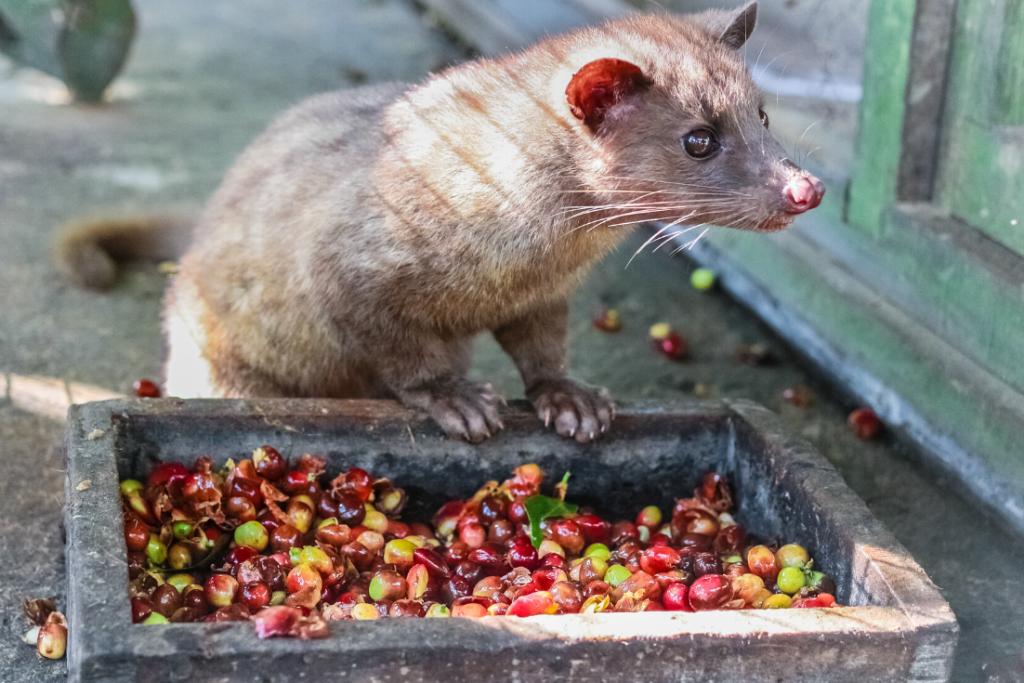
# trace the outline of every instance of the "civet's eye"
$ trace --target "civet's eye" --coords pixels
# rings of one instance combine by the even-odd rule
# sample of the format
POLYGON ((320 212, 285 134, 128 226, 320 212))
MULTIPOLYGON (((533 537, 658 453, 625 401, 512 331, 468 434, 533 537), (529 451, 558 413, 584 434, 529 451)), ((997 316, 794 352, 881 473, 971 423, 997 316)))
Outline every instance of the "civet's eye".
POLYGON ((759 109, 759 114, 760 120, 763 126, 767 129, 769 128, 769 118, 767 113, 763 109, 759 109))
POLYGON ((711 156, 720 149, 720 143, 714 131, 704 128, 700 128, 692 131, 683 136, 681 141, 684 149, 688 155, 695 159, 705 159, 711 156))

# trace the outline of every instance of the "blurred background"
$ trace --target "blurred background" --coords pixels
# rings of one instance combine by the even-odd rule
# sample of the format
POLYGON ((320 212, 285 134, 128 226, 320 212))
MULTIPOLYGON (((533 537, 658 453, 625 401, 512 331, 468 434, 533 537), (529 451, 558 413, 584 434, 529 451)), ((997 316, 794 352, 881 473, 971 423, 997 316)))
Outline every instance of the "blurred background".
MULTIPOLYGON (((768 237, 715 229, 695 248, 673 257, 665 249, 626 269, 627 259, 648 236, 645 228, 597 268, 573 301, 571 360, 574 374, 609 387, 618 398, 747 397, 778 411, 793 431, 813 441, 944 590, 963 628, 954 680, 1023 680, 1024 617, 1012 608, 1021 591, 1024 515, 1024 226, 1024 3, 1016 0, 761 0, 758 28, 744 54, 766 96, 774 133, 829 186, 825 204, 783 234, 768 237), (665 320, 687 335, 690 360, 677 364, 650 352, 646 329, 665 320), (887 427, 881 439, 860 441, 845 424, 848 411, 864 404, 878 413, 887 427), (591 318, 604 307, 616 307, 624 323, 617 336, 596 331, 591 318), (692 289, 688 276, 698 264, 717 271, 719 285, 708 293, 692 289)), ((158 316, 168 268, 136 265, 105 295, 78 290, 58 279, 48 252, 59 224, 78 217, 200 207, 235 156, 278 112, 312 93, 384 80, 415 81, 446 65, 523 46, 546 34, 635 10, 687 12, 739 3, 696 0, 336 0, 207 2, 200 0, 0 0, 0 386, 0 430, 7 476, 0 478, 0 527, 8 550, 0 559, 0 632, 12 643, 25 629, 15 610, 23 598, 64 594, 59 518, 63 485, 58 443, 67 404, 127 392, 135 378, 159 375, 162 352, 158 316)), ((0 680, 58 680, 64 671, 37 662, 32 647, 0 648, 0 680)), ((480 340, 476 370, 511 396, 522 395, 513 367, 490 340, 480 340)))

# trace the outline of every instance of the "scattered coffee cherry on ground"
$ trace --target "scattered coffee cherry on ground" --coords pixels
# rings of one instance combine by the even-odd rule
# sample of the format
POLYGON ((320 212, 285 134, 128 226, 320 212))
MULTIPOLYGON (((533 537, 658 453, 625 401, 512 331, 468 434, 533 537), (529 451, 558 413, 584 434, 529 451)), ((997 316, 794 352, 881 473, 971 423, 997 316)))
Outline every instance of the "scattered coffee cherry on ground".
POLYGON ((649 335, 653 348, 664 356, 673 360, 684 360, 688 354, 688 344, 686 339, 666 322, 660 322, 650 326, 649 335))
POLYGON ((803 385, 795 385, 790 387, 785 388, 782 393, 782 400, 789 404, 799 408, 805 408, 809 406, 814 398, 809 388, 803 385))
POLYGON ((694 270, 691 274, 690 280, 692 288, 702 291, 708 291, 714 286, 717 278, 716 273, 710 269, 701 267, 694 270))
POLYGON ((144 398, 157 398, 161 397, 161 391, 157 383, 149 379, 143 378, 136 380, 133 384, 133 392, 137 397, 144 398))
POLYGON ((876 413, 871 408, 865 407, 861 407, 854 410, 849 414, 847 422, 851 429, 858 438, 864 440, 868 440, 876 438, 882 431, 882 424, 876 413))
POLYGON ((605 308, 596 315, 593 320, 593 324, 595 328, 603 332, 612 333, 619 332, 622 328, 622 324, 618 310, 613 308, 605 308))

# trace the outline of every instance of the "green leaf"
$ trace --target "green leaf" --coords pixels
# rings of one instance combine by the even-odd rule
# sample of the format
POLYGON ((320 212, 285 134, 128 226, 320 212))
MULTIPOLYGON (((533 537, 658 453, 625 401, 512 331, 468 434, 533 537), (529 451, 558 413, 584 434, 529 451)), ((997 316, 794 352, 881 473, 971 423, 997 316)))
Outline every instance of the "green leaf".
POLYGON ((542 495, 535 495, 526 499, 525 506, 530 524, 530 532, 531 544, 538 549, 544 537, 541 528, 541 522, 546 519, 561 517, 576 513, 578 506, 558 499, 542 495))

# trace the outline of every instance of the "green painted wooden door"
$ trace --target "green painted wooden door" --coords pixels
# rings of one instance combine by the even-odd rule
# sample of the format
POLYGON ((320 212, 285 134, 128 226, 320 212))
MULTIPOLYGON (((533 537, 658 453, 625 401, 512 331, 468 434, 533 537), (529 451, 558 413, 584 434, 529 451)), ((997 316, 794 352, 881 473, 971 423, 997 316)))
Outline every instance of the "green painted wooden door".
POLYGON ((960 0, 956 19, 948 88, 939 199, 950 212, 1020 254, 1024 254, 1024 0, 960 0))

